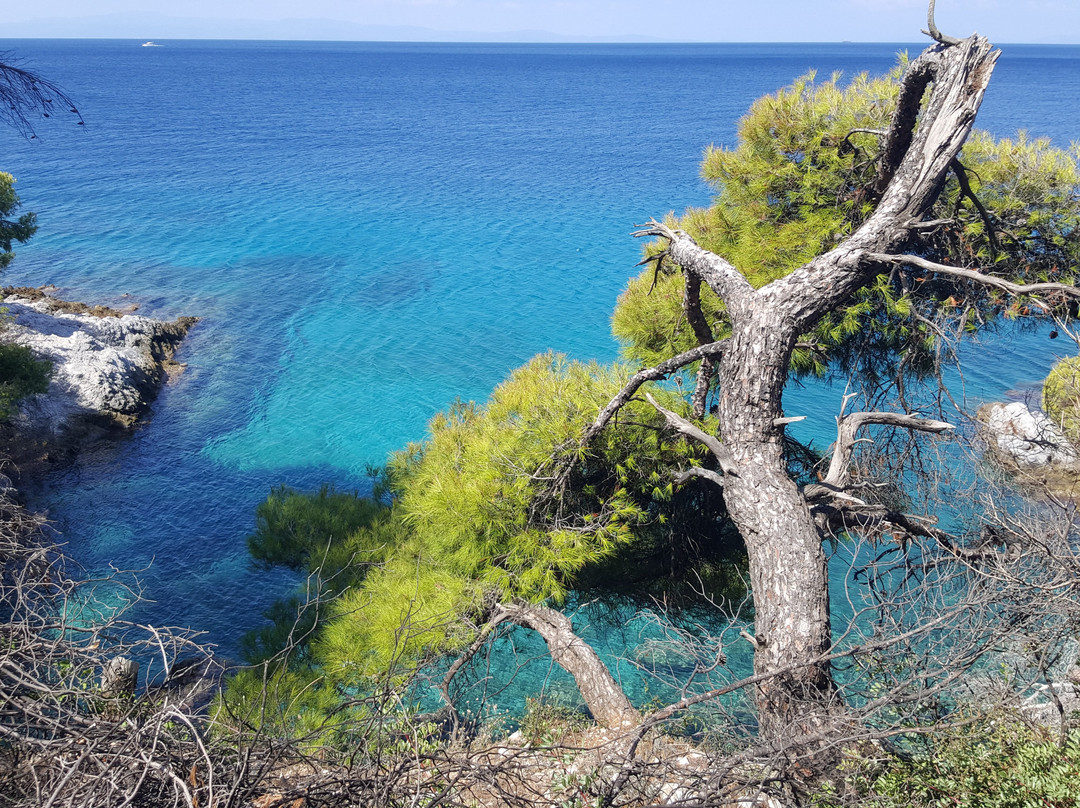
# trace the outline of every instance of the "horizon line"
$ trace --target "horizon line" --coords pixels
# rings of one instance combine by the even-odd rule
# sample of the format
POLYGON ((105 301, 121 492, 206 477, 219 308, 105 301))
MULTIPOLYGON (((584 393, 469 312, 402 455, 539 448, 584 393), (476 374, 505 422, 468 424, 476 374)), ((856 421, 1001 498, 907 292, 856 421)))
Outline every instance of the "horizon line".
MULTIPOLYGON (((335 39, 320 37, 305 37, 301 38, 213 36, 197 37, 166 36, 158 38, 148 37, 144 41, 157 42, 316 42, 354 44, 397 44, 436 45, 459 44, 496 45, 618 45, 629 46, 652 45, 786 45, 922 45, 920 41, 880 40, 672 40, 637 38, 632 36, 591 39, 566 36, 550 39, 430 39, 335 39)), ((141 36, 75 36, 67 35, 45 36, 0 36, 0 41, 47 41, 56 40, 137 42, 145 39, 141 36)), ((1080 47, 1080 42, 1041 42, 1003 41, 993 44, 1002 46, 1013 45, 1056 47, 1080 47)))

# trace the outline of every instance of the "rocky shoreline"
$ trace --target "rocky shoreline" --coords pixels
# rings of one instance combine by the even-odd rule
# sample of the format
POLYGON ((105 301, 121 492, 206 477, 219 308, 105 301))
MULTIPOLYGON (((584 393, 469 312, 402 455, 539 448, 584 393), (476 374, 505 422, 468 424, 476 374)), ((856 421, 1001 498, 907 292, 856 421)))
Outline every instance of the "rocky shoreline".
POLYGON ((35 354, 53 362, 52 377, 47 392, 26 398, 0 436, 8 457, 23 474, 39 464, 51 465, 74 454, 88 442, 138 425, 164 381, 184 368, 172 358, 197 318, 185 317, 169 322, 134 314, 134 306, 125 311, 62 300, 52 296, 53 287, 3 287, 0 291, 5 312, 4 339, 31 348, 35 354))

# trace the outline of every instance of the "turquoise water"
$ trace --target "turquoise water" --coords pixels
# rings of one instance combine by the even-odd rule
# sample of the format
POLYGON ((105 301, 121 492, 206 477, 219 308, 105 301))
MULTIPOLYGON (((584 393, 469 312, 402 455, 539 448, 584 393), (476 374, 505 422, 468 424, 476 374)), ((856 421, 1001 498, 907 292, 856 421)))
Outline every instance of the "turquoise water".
MULTIPOLYGON (((710 198, 696 171, 705 144, 733 142, 736 120, 753 99, 816 67, 820 75, 888 70, 900 45, 533 46, 179 42, 144 50, 135 41, 0 41, 71 92, 87 120, 85 129, 61 118, 40 127, 41 140, 24 143, 8 132, 0 168, 15 174, 25 206, 38 212, 41 230, 3 277, 9 284, 56 284, 73 300, 140 304, 143 314, 202 317, 178 357, 189 367, 159 395, 148 423, 114 445, 97 449, 32 492, 33 502, 55 518, 74 556, 93 572, 113 565, 139 571, 145 597, 132 616, 156 625, 198 626, 226 654, 292 578, 251 568, 244 545, 256 505, 275 484, 366 489, 365 467, 424 434, 427 419, 456 398, 483 399, 508 370, 544 349, 609 361, 618 351, 608 332, 611 307, 637 261, 639 247, 629 235, 634 224, 710 198)), ((1063 145, 1080 136, 1080 112, 1062 100, 1080 97, 1080 47, 1007 47, 979 124, 1001 135, 1024 126, 1063 145)), ((967 367, 967 388, 975 398, 995 397, 1045 376, 1058 346, 1037 333, 999 341, 967 367)), ((787 411, 811 416, 801 433, 827 442, 842 389, 814 385, 789 392, 787 411)), ((607 627, 596 629, 615 648, 627 644, 607 627)))

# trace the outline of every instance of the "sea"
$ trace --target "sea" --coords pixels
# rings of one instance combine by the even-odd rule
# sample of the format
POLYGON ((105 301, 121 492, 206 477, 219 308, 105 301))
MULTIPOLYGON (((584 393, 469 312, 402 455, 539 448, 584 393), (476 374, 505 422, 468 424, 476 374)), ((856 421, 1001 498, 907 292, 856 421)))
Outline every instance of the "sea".
MULTIPOLYGON (((619 354, 608 324, 612 308, 640 256, 634 225, 711 199, 697 171, 705 146, 734 144, 737 122, 753 100, 813 70, 818 77, 888 72, 901 52, 918 53, 923 44, 621 44, 617 45, 196 41, 30 40, 0 40, 0 50, 63 87, 78 105, 86 126, 61 112, 37 125, 37 138, 25 141, 14 130, 0 131, 0 169, 14 174, 25 209, 37 212, 40 229, 0 280, 13 285, 55 285, 66 299, 125 306, 154 317, 200 317, 177 357, 187 368, 163 387, 144 423, 127 436, 88 451, 29 490, 31 505, 49 513, 71 555, 92 578, 122 569, 141 597, 113 593, 135 622, 195 628, 227 658, 236 656, 239 635, 262 622, 264 610, 297 583, 291 573, 255 569, 245 551, 257 504, 276 486, 370 491, 368 469, 411 441, 422 440, 430 417, 458 399, 482 401, 508 372, 542 350, 608 362, 619 354)), ((1080 136, 1080 46, 1005 45, 977 124, 1002 137, 1023 130, 1066 147, 1080 136)), ((996 336, 969 354, 960 394, 973 403, 1033 390, 1058 356, 1076 349, 1032 330, 996 336)), ((843 384, 792 385, 785 409, 808 417, 797 433, 827 445, 843 384)))

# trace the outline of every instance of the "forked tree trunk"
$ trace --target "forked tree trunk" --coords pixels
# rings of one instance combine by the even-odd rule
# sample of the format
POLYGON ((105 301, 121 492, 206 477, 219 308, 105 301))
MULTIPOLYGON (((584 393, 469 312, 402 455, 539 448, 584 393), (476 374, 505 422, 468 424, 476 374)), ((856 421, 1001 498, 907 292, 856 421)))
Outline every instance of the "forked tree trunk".
POLYGON ((668 239, 668 255, 690 275, 704 280, 725 303, 733 327, 718 368, 718 434, 722 447, 712 448, 725 472, 723 482, 726 507, 747 545, 755 613, 755 673, 769 677, 759 686, 758 703, 762 734, 791 737, 821 730, 836 706, 835 690, 827 657, 832 648, 827 571, 822 538, 802 494, 788 475, 782 452, 782 398, 796 341, 825 315, 846 305, 855 293, 882 271, 880 256, 908 241, 912 227, 924 218, 943 188, 949 167, 969 133, 998 53, 981 37, 974 36, 954 46, 933 46, 910 65, 901 95, 910 101, 899 107, 886 143, 895 151, 879 176, 880 200, 870 219, 838 246, 785 277, 755 291, 726 260, 697 246, 688 235, 657 225, 650 233, 668 239), (918 99, 929 93, 920 115, 918 99))
MULTIPOLYGON (((903 259, 888 253, 903 246, 932 207, 971 128, 998 55, 983 37, 974 36, 954 44, 943 40, 911 63, 903 79, 898 106, 884 143, 879 170, 865 196, 879 200, 871 217, 835 248, 761 289, 753 289, 742 273, 722 257, 699 247, 689 235, 655 222, 637 233, 666 239, 665 255, 682 268, 689 284, 705 283, 724 301, 732 336, 720 342, 711 342, 637 374, 585 432, 583 444, 595 436, 647 380, 659 378, 694 361, 717 358, 718 433, 715 437, 652 402, 678 431, 704 444, 716 457, 721 471, 697 474, 722 484, 727 511, 747 546, 755 614, 755 661, 761 734, 794 742, 828 730, 840 704, 828 659, 832 647, 827 570, 822 536, 803 494, 788 475, 782 448, 784 421, 782 399, 796 342, 827 314, 845 308, 859 290, 903 259)), ((512 619, 543 634, 556 661, 573 675, 598 721, 608 726, 626 726, 640 719, 598 657, 571 631, 568 619, 551 610, 518 606, 512 619)), ((693 310, 693 293, 688 286, 687 307, 693 310)), ((699 333, 702 344, 712 336, 699 333)))

